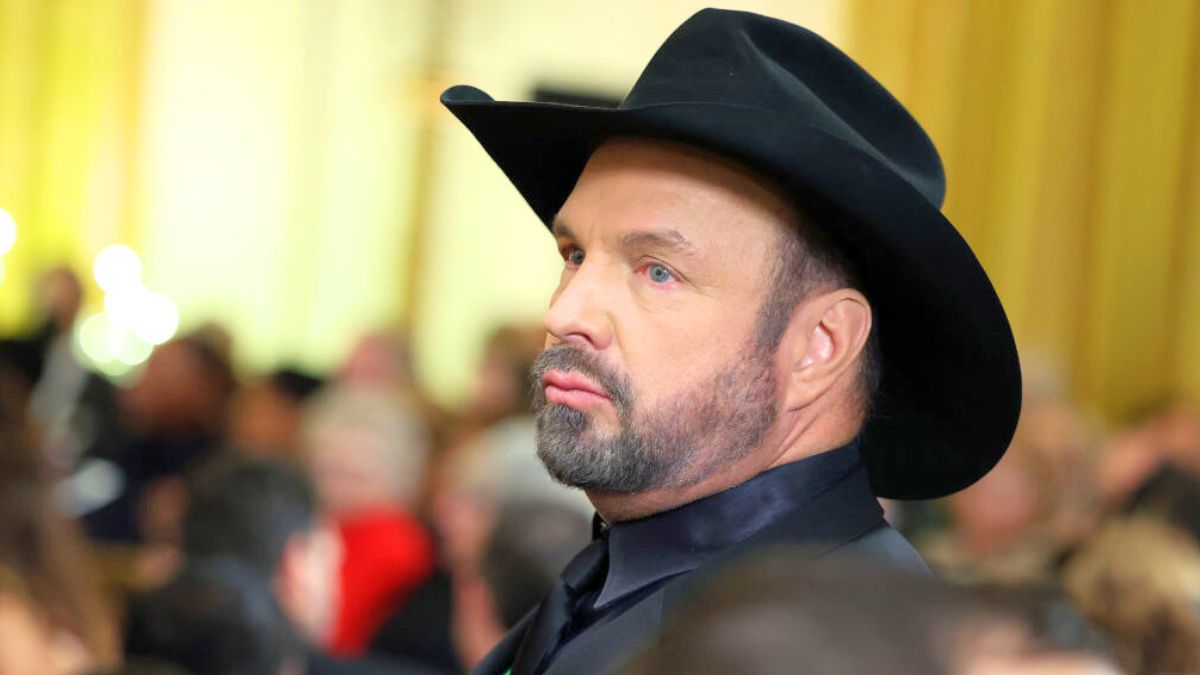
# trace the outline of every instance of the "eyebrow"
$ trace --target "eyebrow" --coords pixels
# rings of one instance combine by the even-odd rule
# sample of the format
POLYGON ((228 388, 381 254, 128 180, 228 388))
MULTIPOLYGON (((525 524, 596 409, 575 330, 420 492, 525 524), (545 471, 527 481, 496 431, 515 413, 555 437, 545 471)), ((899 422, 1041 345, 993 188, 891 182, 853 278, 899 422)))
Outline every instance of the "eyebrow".
MULTIPOLYGON (((693 256, 697 254, 696 246, 676 229, 668 228, 664 229, 629 232, 621 236, 619 243, 623 248, 652 247, 669 250, 684 255, 693 256)), ((552 225, 552 233, 557 237, 576 239, 575 234, 567 224, 560 219, 555 218, 552 225)))
POLYGON ((675 229, 662 229, 660 230, 640 231, 627 233, 621 237, 620 242, 622 246, 627 248, 644 247, 651 247, 673 251, 679 254, 691 256, 697 254, 695 245, 675 229))
POLYGON ((562 237, 572 239, 576 239, 574 232, 571 229, 564 221, 557 217, 555 217, 551 226, 551 232, 556 237, 562 237))

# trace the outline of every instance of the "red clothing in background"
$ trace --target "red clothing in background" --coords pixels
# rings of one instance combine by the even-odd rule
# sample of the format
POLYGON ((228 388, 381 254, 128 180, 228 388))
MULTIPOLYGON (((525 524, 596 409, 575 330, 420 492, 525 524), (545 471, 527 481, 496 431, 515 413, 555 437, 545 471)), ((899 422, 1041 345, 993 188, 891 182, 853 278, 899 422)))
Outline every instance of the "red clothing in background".
POLYGON ((329 646, 329 652, 341 656, 360 655, 382 623, 406 601, 410 592, 431 574, 435 561, 434 544, 431 536, 416 518, 399 508, 384 507, 359 514, 339 521, 338 526, 344 545, 344 555, 340 578, 341 598, 329 646))

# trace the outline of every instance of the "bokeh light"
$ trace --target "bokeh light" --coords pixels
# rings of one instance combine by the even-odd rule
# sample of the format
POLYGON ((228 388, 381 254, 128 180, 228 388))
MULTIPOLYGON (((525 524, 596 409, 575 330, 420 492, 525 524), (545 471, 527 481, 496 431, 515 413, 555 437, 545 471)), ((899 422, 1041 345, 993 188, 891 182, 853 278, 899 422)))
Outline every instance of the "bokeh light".
POLYGON ((160 345, 173 337, 178 329, 180 320, 179 311, 174 301, 163 293, 155 293, 148 296, 141 307, 137 320, 132 327, 134 334, 142 341, 150 345, 160 345))
POLYGON ((15 243, 17 235, 17 229, 15 219, 4 209, 0 207, 0 257, 12 249, 15 243))
POLYGON ((135 366, 145 361, 150 355, 153 350, 153 346, 145 342, 124 326, 114 325, 109 328, 107 338, 109 351, 116 361, 127 366, 135 366))
POLYGON ((111 377, 119 378, 148 359, 155 347, 171 339, 179 329, 180 314, 176 303, 164 293, 151 291, 141 280, 142 264, 137 253, 126 245, 112 245, 101 251, 94 262, 94 273, 97 282, 105 291, 103 312, 90 317, 79 325, 78 341, 81 354, 97 369, 111 377))
POLYGON ((139 282, 122 286, 106 294, 104 300, 105 313, 115 324, 131 330, 138 324, 149 303, 151 292, 139 282))
POLYGON ((98 313, 89 317, 80 324, 77 342, 85 358, 98 370, 111 377, 120 377, 128 373, 132 368, 146 361, 153 351, 154 345, 148 343, 137 335, 129 328, 116 323, 107 313, 98 313))
POLYGON ((103 313, 98 313, 87 318, 81 323, 78 332, 78 342, 85 355, 92 363, 97 364, 105 363, 113 360, 113 356, 109 348, 108 336, 112 323, 108 316, 103 313))
POLYGON ((107 247, 96 256, 93 267, 93 271, 97 284, 106 292, 113 293, 132 286, 141 285, 142 263, 137 253, 127 246, 118 244, 107 247))

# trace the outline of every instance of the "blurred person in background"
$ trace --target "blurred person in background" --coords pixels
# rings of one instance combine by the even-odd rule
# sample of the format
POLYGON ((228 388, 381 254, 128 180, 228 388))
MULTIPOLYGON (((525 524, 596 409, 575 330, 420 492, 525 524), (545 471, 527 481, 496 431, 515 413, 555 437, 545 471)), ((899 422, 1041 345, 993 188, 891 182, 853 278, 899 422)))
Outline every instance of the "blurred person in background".
POLYGON ((36 386, 53 362, 70 354, 70 344, 71 332, 83 302, 83 290, 78 278, 69 267, 56 267, 42 274, 35 284, 35 310, 39 316, 35 321, 35 328, 31 333, 15 338, 0 340, 0 356, 17 368, 29 388, 36 386))
POLYGON ((55 478, 43 457, 19 440, 13 431, 0 431, 0 673, 19 675, 77 674, 115 666, 118 661, 116 618, 95 584, 84 544, 72 522, 62 515, 52 486, 55 478))
POLYGON ((432 441, 431 448, 437 449, 447 446, 443 436, 450 432, 451 421, 440 406, 432 399, 421 385, 416 375, 414 359, 410 340, 403 334, 393 331, 380 331, 365 335, 357 341, 344 362, 333 378, 339 384, 365 388, 375 388, 405 397, 428 426, 432 441))
POLYGON ((405 603, 414 589, 428 578, 434 567, 434 546, 432 537, 413 512, 422 481, 430 442, 426 425, 408 398, 386 388, 351 384, 337 384, 313 399, 306 412, 302 435, 306 460, 318 489, 324 513, 336 527, 342 541, 344 554, 340 572, 339 601, 328 646, 335 655, 350 656, 360 655, 385 619, 405 603))
POLYGON ((116 389, 108 380, 94 372, 77 358, 73 342, 73 329, 83 301, 83 289, 77 276, 68 267, 57 267, 43 274, 35 285, 35 307, 39 317, 36 328, 31 335, 0 341, 0 386, 9 392, 0 399, 0 414, 28 429, 31 444, 41 449, 60 471, 72 471, 85 450, 118 442, 120 438, 116 389))
POLYGON ((239 390, 230 404, 227 440, 231 445, 251 454, 278 457, 291 461, 300 461, 300 432, 304 404, 325 385, 322 379, 293 368, 282 368, 271 372, 239 390))
POLYGON ((187 562, 180 574, 164 586, 139 597, 129 617, 126 634, 126 652, 131 657, 161 660, 176 665, 195 675, 301 675, 305 674, 303 649, 272 595, 269 582, 254 566, 231 558, 208 558, 198 557, 187 562))
POLYGON ((446 672, 460 672, 470 665, 459 656, 463 651, 454 644, 455 596, 460 583, 478 587, 486 571, 485 553, 504 504, 538 502, 577 513, 585 522, 595 512, 585 496, 550 479, 536 456, 535 422, 527 416, 515 415, 496 423, 446 454, 433 481, 430 512, 438 543, 438 563, 434 573, 398 612, 388 619, 372 641, 372 649, 383 654, 392 654, 419 661, 446 672))
POLYGON ((473 668, 521 618, 531 611, 554 585, 562 569, 589 540, 591 535, 591 520, 578 509, 561 501, 526 499, 503 504, 485 550, 477 574, 460 574, 454 578, 453 635, 459 660, 465 670, 473 668))
POLYGON ((527 376, 544 343, 544 328, 534 325, 511 324, 502 326, 493 331, 486 343, 468 401, 462 413, 460 422, 462 435, 477 433, 513 416, 532 417, 532 393, 527 376))
POLYGON ((450 414, 431 397, 417 378, 411 342, 401 331, 379 331, 366 334, 357 341, 332 379, 334 383, 361 389, 377 389, 387 394, 397 394, 409 401, 408 405, 425 423, 429 436, 429 449, 420 491, 415 506, 418 512, 425 512, 430 498, 429 489, 442 457, 460 428, 455 415, 450 414))
POLYGON ((302 646, 304 673, 323 675, 387 672, 411 673, 417 671, 394 664, 338 660, 326 655, 320 646, 328 641, 337 600, 342 545, 337 534, 321 517, 316 491, 307 475, 299 468, 283 460, 268 458, 241 458, 232 454, 216 459, 196 472, 190 479, 190 499, 183 532, 183 551, 186 561, 225 557, 243 563, 268 582, 276 603, 293 628, 302 646))
POLYGON ((270 581, 280 607, 296 628, 312 645, 321 644, 327 639, 336 602, 338 568, 341 554, 337 534, 321 521, 316 492, 309 479, 301 470, 271 459, 245 459, 221 457, 191 476, 189 506, 184 520, 183 551, 185 558, 226 557, 238 560, 253 568, 270 581))
POLYGON ((130 388, 123 391, 120 399, 122 420, 129 437, 111 456, 89 451, 87 459, 102 462, 108 471, 108 481, 76 481, 74 499, 85 505, 84 523, 90 536, 101 541, 124 544, 147 543, 177 545, 186 496, 184 471, 210 455, 221 441, 229 401, 236 387, 226 345, 209 337, 210 331, 177 337, 156 349, 146 362, 144 370, 130 388))
POLYGON ((1096 471, 1092 455, 1093 433, 1081 414, 1058 395, 1027 390, 1021 416, 1011 446, 995 468, 974 485, 943 501, 951 519, 946 530, 931 532, 916 545, 935 570, 959 581, 1044 582, 1051 580, 1058 557, 1092 530, 1097 516, 1096 471))
POLYGON ((1146 411, 1134 417, 1134 422, 1111 437, 1104 450, 1099 480, 1101 490, 1110 507, 1118 508, 1161 468, 1168 466, 1200 477, 1200 412, 1195 403, 1185 398, 1173 397, 1146 407, 1146 411))
POLYGON ((842 675, 852 673, 886 673, 893 675, 1117 675, 1117 670, 1108 658, 1106 642, 1055 596, 1033 591, 992 592, 956 587, 928 578, 894 575, 860 560, 834 566, 800 550, 776 550, 733 561, 715 575, 696 580, 687 592, 668 600, 666 611, 670 617, 661 635, 619 673, 623 675, 656 675, 660 673, 775 675, 842 675))
POLYGON ((1200 545, 1200 476, 1168 464, 1162 466, 1144 482, 1141 486, 1125 503, 1123 513, 1129 515, 1142 515, 1158 519, 1174 526, 1187 533, 1200 545))
POLYGON ((416 387, 416 378, 410 344, 408 340, 397 334, 386 332, 375 332, 363 336, 354 345, 335 377, 338 383, 380 388, 408 394, 416 387))
POLYGON ((1112 636, 1122 666, 1133 675, 1200 672, 1200 543, 1183 531, 1155 517, 1140 515, 1111 521, 1067 561, 1063 574, 1063 584, 1075 602, 1088 617, 1112 636))

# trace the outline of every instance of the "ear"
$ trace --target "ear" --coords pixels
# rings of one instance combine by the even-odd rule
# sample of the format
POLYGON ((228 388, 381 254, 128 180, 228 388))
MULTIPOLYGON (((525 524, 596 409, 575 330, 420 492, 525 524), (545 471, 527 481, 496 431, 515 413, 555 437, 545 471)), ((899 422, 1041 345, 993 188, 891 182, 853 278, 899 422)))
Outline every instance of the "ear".
POLYGON ((852 289, 839 289, 807 299, 797 311, 782 344, 788 346, 789 367, 784 398, 785 410, 794 410, 810 405, 840 381, 857 374, 856 364, 870 333, 872 322, 871 305, 860 292, 852 289))

